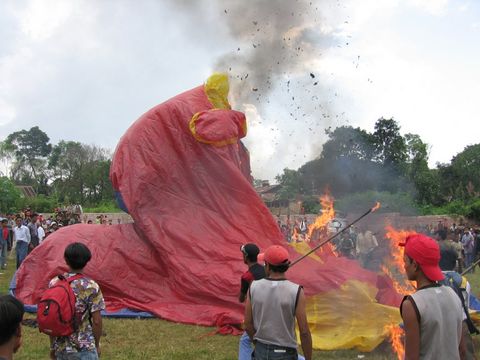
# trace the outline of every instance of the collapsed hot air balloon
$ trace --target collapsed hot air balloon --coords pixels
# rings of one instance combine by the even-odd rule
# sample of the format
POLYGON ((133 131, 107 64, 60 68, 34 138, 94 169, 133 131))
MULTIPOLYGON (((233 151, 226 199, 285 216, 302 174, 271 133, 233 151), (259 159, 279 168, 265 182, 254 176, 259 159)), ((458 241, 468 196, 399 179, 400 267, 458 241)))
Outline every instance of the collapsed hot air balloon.
MULTIPOLYGON (((247 135, 245 114, 231 109, 227 99, 229 87, 226 75, 214 74, 202 85, 179 95, 149 110, 134 123, 120 140, 112 161, 110 176, 121 207, 130 213, 135 223, 109 226, 80 224, 66 227, 54 233, 30 254, 17 272, 16 296, 27 304, 36 304, 51 278, 66 269, 63 260, 64 249, 71 242, 83 242, 91 249, 93 257, 84 272, 101 285, 109 312, 127 308, 151 313, 160 318, 178 322, 220 327, 224 332, 235 331, 243 321, 243 305, 238 303, 239 279, 245 270, 239 249, 245 242, 255 242, 262 249, 274 244, 287 246, 272 215, 255 191, 251 183, 249 154, 240 139, 247 135)), ((368 351, 376 347, 386 336, 385 324, 400 320, 396 306, 398 295, 391 285, 375 273, 363 269, 355 261, 330 255, 307 257, 287 273, 288 278, 304 286, 308 301, 308 313, 315 348, 328 349, 353 348, 368 351)), ((289 247, 291 259, 300 256, 300 249, 289 247)))

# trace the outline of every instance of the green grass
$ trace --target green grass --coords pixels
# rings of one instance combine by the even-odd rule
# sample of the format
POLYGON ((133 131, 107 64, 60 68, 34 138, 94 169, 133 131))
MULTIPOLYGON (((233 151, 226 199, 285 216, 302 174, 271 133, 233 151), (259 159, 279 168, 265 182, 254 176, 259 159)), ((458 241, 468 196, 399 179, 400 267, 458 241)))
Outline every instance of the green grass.
MULTIPOLYGON (((179 324, 157 319, 106 319, 104 321, 104 329, 105 335, 102 339, 102 358, 107 360, 138 359, 207 360, 231 360, 237 358, 238 345, 239 337, 233 336, 211 335, 216 329, 205 327, 179 324)), ((23 326, 23 345, 14 359, 19 360, 47 359, 49 351, 49 341, 47 336, 39 333, 37 329, 23 326)), ((358 355, 365 355, 364 359, 377 360, 396 359, 387 343, 383 343, 372 353, 363 353, 354 350, 338 351, 315 351, 313 359, 358 359, 358 355)), ((5 294, 8 290, 9 281, 15 269, 15 261, 12 257, 9 261, 7 269, 0 277, 0 293, 5 294)), ((468 276, 476 295, 480 287, 480 269, 476 273, 468 276)), ((34 319, 34 315, 27 314, 26 319, 34 319)), ((480 347, 476 341, 477 349, 480 347)))

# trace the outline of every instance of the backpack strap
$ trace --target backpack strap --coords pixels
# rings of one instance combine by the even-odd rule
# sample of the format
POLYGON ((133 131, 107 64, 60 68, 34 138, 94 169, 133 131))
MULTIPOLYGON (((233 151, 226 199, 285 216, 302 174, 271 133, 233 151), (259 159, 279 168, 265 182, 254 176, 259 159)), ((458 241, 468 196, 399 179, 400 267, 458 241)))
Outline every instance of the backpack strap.
POLYGON ((462 293, 460 289, 458 288, 453 288, 453 289, 458 296, 460 298, 463 309, 466 316, 466 320, 465 320, 470 334, 480 334, 480 332, 476 327, 471 318, 462 293))

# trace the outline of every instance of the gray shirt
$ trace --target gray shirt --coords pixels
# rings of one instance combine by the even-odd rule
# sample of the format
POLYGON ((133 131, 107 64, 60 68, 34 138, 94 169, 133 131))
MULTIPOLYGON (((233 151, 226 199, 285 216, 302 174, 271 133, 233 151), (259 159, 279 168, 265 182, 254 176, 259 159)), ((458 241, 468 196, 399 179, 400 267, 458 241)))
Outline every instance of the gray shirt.
POLYGON ((456 293, 448 286, 431 286, 419 290, 409 297, 413 302, 414 306, 418 312, 420 327, 420 359, 425 360, 455 360, 460 359, 459 354, 459 346, 462 334, 462 327, 463 311, 460 299, 456 293))
POLYGON ((297 344, 295 330, 295 314, 297 302, 301 287, 287 280, 274 280, 265 278, 260 280, 253 281, 250 287, 250 297, 252 309, 253 323, 255 330, 254 339, 264 344, 274 345, 292 348, 297 348, 297 344))

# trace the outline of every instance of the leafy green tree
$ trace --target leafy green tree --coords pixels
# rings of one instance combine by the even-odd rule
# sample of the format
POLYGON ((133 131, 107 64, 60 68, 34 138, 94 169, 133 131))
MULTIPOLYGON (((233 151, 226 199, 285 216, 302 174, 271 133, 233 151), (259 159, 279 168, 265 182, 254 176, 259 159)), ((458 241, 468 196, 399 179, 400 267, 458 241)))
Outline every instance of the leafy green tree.
POLYGON ((4 177, 0 177, 0 212, 3 213, 11 211, 14 209, 21 196, 20 191, 16 188, 14 183, 7 177, 3 176, 4 177))
POLYGON ((104 149, 94 146, 87 145, 76 142, 62 140, 54 147, 50 156, 48 165, 52 175, 52 184, 54 191, 60 202, 67 203, 77 203, 90 205, 94 205, 106 200, 111 200, 113 197, 113 190, 109 180, 110 154, 104 149))
POLYGON ((21 130, 8 135, 5 141, 7 149, 13 151, 15 161, 11 168, 12 176, 16 181, 28 183, 35 186, 37 192, 45 190, 48 178, 45 173, 46 169, 46 157, 51 153, 52 146, 49 142, 50 140, 47 134, 36 126, 28 130, 21 130))
POLYGON ((361 160, 371 160, 373 153, 373 137, 367 132, 359 128, 354 128, 350 126, 342 126, 336 128, 332 131, 331 129, 327 129, 325 133, 329 136, 329 140, 323 146, 321 157, 325 159, 338 159, 341 157, 355 158, 361 160))
POLYGON ((7 141, 0 141, 0 158, 3 162, 3 166, 5 170, 4 176, 8 176, 10 172, 11 173, 10 169, 14 158, 14 147, 6 142, 7 141))
POLYGON ((447 201, 454 199, 466 200, 480 196, 480 144, 468 146, 462 151, 452 158, 451 164, 438 165, 440 184, 440 190, 445 196, 447 201))
POLYGON ((386 119, 382 117, 375 124, 374 131, 372 135, 375 149, 376 160, 387 166, 393 165, 401 167, 405 162, 407 158, 407 150, 405 140, 400 133, 400 127, 394 119, 386 119))
POLYGON ((302 188, 301 190, 299 179, 299 175, 297 171, 285 168, 283 174, 275 176, 276 182, 282 185, 281 189, 279 192, 279 199, 285 200, 286 199, 291 199, 295 198, 296 194, 302 193, 302 188))

